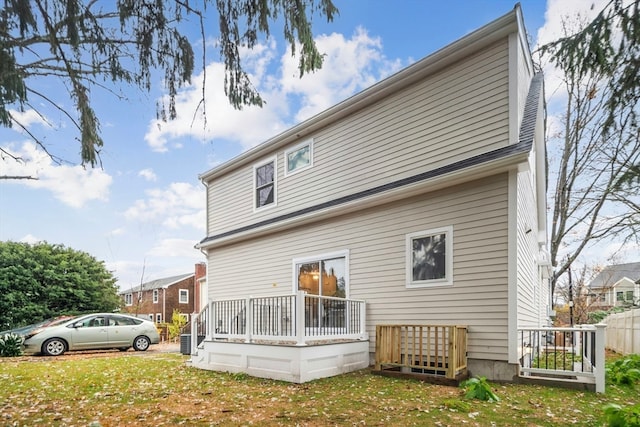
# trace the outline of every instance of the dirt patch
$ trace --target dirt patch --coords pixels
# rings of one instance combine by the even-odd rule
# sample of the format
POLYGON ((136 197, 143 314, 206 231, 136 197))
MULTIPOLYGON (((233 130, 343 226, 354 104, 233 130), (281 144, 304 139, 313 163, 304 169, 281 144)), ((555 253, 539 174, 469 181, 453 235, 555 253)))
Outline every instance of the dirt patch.
POLYGON ((37 355, 29 355, 7 358, 0 358, 0 364, 4 361, 30 361, 73 360, 78 359, 105 358, 127 356, 141 356, 152 355, 160 353, 179 353, 180 347, 179 343, 164 342, 159 344, 151 345, 147 351, 137 351, 130 349, 125 352, 115 349, 99 350, 73 351, 67 352, 61 356, 57 356, 53 357, 37 355))

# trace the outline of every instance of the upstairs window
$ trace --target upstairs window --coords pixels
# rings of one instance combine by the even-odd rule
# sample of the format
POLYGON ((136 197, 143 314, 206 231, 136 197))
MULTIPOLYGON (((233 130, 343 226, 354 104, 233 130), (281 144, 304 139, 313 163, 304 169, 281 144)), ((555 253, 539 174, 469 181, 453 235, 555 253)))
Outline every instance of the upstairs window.
POLYGON ((286 163, 285 168, 285 176, 292 174, 309 167, 312 166, 313 152, 313 140, 308 140, 286 151, 285 152, 285 159, 286 163))
POLYGON ((453 231, 452 227, 445 227, 443 228, 430 230, 409 234, 406 237, 407 249, 406 260, 407 287, 411 288, 418 287, 452 285, 452 255, 453 231))
POLYGON ((153 291, 153 303, 158 303, 159 299, 158 295, 158 291, 159 290, 155 289, 153 291))
POLYGON ((189 301, 188 290, 184 289, 180 289, 179 292, 179 303, 183 304, 187 304, 189 301))
POLYGON ((131 306, 133 303, 133 295, 130 293, 126 294, 125 295, 125 305, 127 306, 131 306))
POLYGON ((254 166, 254 189, 255 209, 271 205, 275 203, 276 179, 276 159, 274 158, 267 162, 254 166))

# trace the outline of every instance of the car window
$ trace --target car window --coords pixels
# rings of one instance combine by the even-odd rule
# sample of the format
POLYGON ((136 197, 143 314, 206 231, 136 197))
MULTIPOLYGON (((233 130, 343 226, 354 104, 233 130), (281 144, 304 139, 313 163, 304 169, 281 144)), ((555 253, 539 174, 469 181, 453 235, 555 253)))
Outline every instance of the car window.
POLYGON ((74 324, 77 327, 101 327, 106 325, 107 323, 107 319, 103 316, 98 316, 94 317, 90 317, 83 320, 74 324))
POLYGON ((111 316, 109 325, 112 326, 122 326, 133 325, 135 324, 134 319, 122 316, 111 316))

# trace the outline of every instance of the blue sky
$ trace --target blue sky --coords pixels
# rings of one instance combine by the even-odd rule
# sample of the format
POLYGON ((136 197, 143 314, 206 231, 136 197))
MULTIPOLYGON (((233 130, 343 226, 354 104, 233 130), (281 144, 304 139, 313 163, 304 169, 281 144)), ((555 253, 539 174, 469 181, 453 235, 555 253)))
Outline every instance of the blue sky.
MULTIPOLYGON (((222 92, 221 65, 216 61, 214 48, 210 48, 207 69, 207 124, 192 120, 201 89, 201 78, 198 74, 178 98, 179 118, 173 123, 157 123, 155 105, 162 95, 159 80, 150 94, 131 88, 121 88, 125 101, 103 91, 92 91, 92 98, 101 121, 105 146, 101 156, 103 168, 87 169, 72 164, 56 165, 41 151, 36 150, 26 136, 16 130, 0 129, 0 146, 25 158, 25 164, 19 165, 9 159, 0 159, 0 174, 31 174, 39 177, 38 181, 0 181, 0 240, 55 243, 87 252, 104 262, 117 278, 123 290, 149 280, 193 271, 193 264, 206 259, 193 246, 205 236, 205 193, 198 175, 319 112, 510 11, 516 3, 503 0, 452 0, 448 1, 414 0, 334 0, 341 13, 331 24, 317 21, 314 27, 318 46, 327 56, 324 69, 300 79, 296 76, 296 62, 285 51, 286 46, 275 31, 273 39, 265 41, 245 56, 256 85, 268 103, 264 109, 251 108, 235 111, 229 106, 222 92)), ((557 36, 562 14, 590 8, 592 0, 522 0, 521 4, 531 42, 552 40, 557 36)), ((74 134, 60 113, 49 111, 46 122, 29 111, 18 113, 31 130, 46 135, 47 149, 64 159, 77 163, 79 148, 74 134)), ((42 90, 50 90, 61 107, 72 112, 72 101, 44 80, 38 83, 42 90)), ((193 39, 197 57, 199 40, 196 32, 193 39)), ((213 32, 207 35, 210 44, 217 34, 213 32)))

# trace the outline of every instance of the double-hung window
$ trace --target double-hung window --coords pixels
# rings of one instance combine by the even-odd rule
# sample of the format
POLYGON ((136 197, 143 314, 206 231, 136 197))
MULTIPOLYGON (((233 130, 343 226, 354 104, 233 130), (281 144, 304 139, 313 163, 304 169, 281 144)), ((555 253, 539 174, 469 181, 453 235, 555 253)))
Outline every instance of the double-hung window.
POLYGON ((180 289, 179 292, 179 303, 182 304, 187 304, 189 301, 188 290, 184 289, 180 289))
POLYGON ((154 289, 153 292, 153 303, 158 303, 159 299, 159 291, 156 289, 154 289))
POLYGON ((127 306, 131 306, 133 303, 133 295, 130 293, 126 294, 125 295, 125 305, 127 306))
POLYGON ((254 206, 256 209, 275 204, 276 198, 276 159, 272 158, 266 162, 254 166, 254 206))
POLYGON ((452 285, 452 265, 453 227, 445 227, 441 228, 406 234, 406 265, 407 287, 411 288, 420 287, 452 285))

